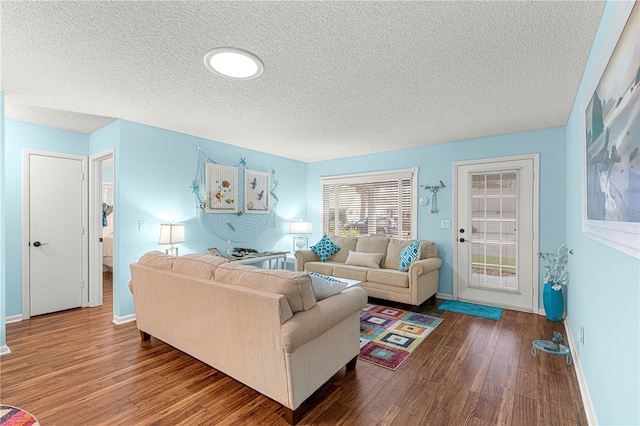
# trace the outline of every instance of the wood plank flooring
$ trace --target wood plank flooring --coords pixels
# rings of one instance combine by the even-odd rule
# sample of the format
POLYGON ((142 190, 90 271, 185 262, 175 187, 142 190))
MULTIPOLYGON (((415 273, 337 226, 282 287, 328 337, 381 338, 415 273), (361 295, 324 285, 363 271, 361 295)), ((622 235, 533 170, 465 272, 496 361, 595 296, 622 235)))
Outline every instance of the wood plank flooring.
MULTIPOLYGON (((238 424, 285 425, 281 406, 229 377, 154 338, 142 343, 134 322, 117 326, 112 323, 111 277, 105 273, 105 293, 103 307, 69 310, 7 325, 7 343, 13 353, 0 357, 0 399, 3 404, 18 406, 34 414, 43 426, 94 425, 221 425, 238 424)), ((391 371, 359 360, 354 371, 341 370, 306 403, 300 425, 587 425, 574 368, 565 366, 564 357, 541 353, 535 359, 530 353, 532 340, 550 338, 554 330, 564 331, 562 324, 549 322, 542 316, 506 310, 499 322, 439 310, 436 303, 421 306, 421 312, 445 318, 442 323, 397 371, 391 371)), ((386 306, 410 307, 384 302, 386 306)))

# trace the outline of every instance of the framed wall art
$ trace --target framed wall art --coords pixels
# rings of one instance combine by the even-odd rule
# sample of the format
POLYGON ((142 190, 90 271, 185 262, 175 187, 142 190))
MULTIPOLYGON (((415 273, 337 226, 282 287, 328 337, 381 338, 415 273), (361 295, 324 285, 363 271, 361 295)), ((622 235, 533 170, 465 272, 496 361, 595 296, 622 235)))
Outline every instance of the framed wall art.
POLYGON ((604 71, 585 109, 583 232, 598 241, 640 259, 640 4, 635 4, 604 71))
POLYGON ((270 212, 269 198, 270 200, 270 174, 266 172, 262 172, 251 170, 245 170, 245 180, 244 184, 245 188, 244 197, 244 213, 267 214, 270 212))
POLYGON ((238 171, 236 167, 226 166, 213 163, 206 163, 205 175, 206 189, 206 213, 238 213, 238 171))

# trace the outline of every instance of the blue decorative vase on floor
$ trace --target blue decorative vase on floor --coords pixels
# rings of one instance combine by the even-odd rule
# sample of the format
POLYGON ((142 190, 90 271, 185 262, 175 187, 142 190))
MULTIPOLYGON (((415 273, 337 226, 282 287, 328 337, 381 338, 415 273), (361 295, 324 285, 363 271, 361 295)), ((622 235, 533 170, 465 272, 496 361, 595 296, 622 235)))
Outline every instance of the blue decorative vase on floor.
POLYGON ((544 287, 543 295, 543 299, 546 316, 548 320, 557 322, 562 321, 564 305, 563 300, 563 296, 562 289, 557 291, 552 289, 553 283, 546 283, 544 287))

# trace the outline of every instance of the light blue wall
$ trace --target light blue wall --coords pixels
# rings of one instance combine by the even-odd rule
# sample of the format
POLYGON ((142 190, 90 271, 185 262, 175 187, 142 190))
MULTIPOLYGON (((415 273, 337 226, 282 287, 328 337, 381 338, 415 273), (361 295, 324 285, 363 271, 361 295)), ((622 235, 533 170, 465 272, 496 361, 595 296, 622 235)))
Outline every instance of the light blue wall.
MULTIPOLYGON (((179 244, 181 254, 193 252, 206 253, 207 248, 216 247, 223 251, 227 242, 205 232, 202 228, 195 213, 195 206, 191 188, 192 181, 196 175, 197 159, 196 145, 200 144, 205 153, 216 163, 235 166, 239 164, 240 158, 246 158, 248 168, 263 171, 276 170, 276 180, 281 184, 276 193, 280 200, 276 209, 275 228, 268 227, 257 240, 249 242, 233 241, 234 246, 246 245, 261 250, 290 250, 292 242, 288 234, 288 219, 306 216, 306 184, 300 177, 306 175, 306 164, 288 159, 127 121, 117 121, 119 142, 115 158, 116 217, 115 222, 115 265, 114 285, 116 297, 114 315, 124 316, 134 312, 132 297, 127 286, 131 276, 128 265, 150 250, 160 250, 164 248, 157 244, 160 224, 173 221, 185 223, 186 242, 179 244), (140 221, 146 221, 146 231, 140 231, 138 225, 140 221)), ((112 134, 101 136, 102 140, 117 137, 112 134)), ((109 148, 103 144, 99 150, 109 148)))
POLYGON ((6 312, 5 284, 6 280, 6 263, 5 254, 6 234, 5 217, 6 213, 5 192, 5 172, 6 168, 5 155, 5 135, 4 92, 0 91, 0 348, 6 346, 6 326, 5 322, 6 312))
POLYGON ((179 245, 181 254, 206 251, 209 247, 226 248, 226 242, 204 232, 195 215, 191 184, 196 172, 197 158, 196 144, 200 144, 209 157, 220 164, 237 165, 241 157, 246 158, 248 168, 263 171, 275 169, 280 186, 276 192, 280 200, 276 209, 275 226, 267 228, 255 242, 233 241, 234 245, 247 245, 260 250, 290 250, 293 242, 288 234, 288 219, 306 217, 306 182, 299 176, 306 176, 306 164, 288 159, 122 120, 115 121, 89 136, 16 121, 7 120, 6 157, 7 189, 7 206, 15 206, 7 210, 7 246, 6 263, 7 285, 6 304, 8 316, 22 314, 21 234, 22 148, 29 148, 83 155, 91 155, 115 146, 116 228, 115 248, 116 252, 114 283, 115 292, 114 311, 115 316, 124 316, 134 313, 132 298, 127 286, 130 279, 129 264, 136 261, 145 251, 163 249, 157 243, 160 223, 173 220, 185 223, 186 242, 179 245), (146 231, 138 231, 139 220, 146 220, 146 231))
MULTIPOLYGON (((418 208, 418 238, 436 242, 443 265, 440 271, 439 293, 449 294, 453 293, 452 247, 453 229, 440 229, 441 219, 453 220, 452 201, 453 162, 460 161, 535 153, 540 153, 540 247, 545 250, 556 248, 564 242, 565 226, 564 222, 565 212, 564 198, 565 192, 565 128, 553 128, 542 130, 434 145, 328 161, 310 163, 308 170, 308 194, 307 199, 310 219, 314 221, 315 240, 319 237, 321 198, 319 178, 325 176, 416 167, 420 168, 419 185, 435 185, 441 179, 447 187, 438 191, 437 198, 439 213, 430 214, 430 206, 418 208)), ((430 196, 429 192, 420 188, 419 196, 430 196)), ((541 300, 542 288, 539 293, 541 300)))
POLYGON ((6 316, 22 314, 22 249, 23 245, 22 236, 22 150, 26 148, 38 150, 80 155, 88 155, 88 135, 82 134, 11 120, 5 120, 5 145, 6 201, 7 205, 6 214, 6 316))
POLYGON ((570 259, 571 278, 568 287, 567 315, 574 336, 578 336, 580 327, 584 327, 584 346, 577 342, 577 349, 599 425, 640 425, 640 261, 593 240, 582 233, 583 172, 584 118, 584 109, 606 65, 624 24, 625 10, 633 4, 626 2, 607 2, 603 16, 567 128, 567 214, 566 221, 568 246, 574 249, 574 255, 570 259))

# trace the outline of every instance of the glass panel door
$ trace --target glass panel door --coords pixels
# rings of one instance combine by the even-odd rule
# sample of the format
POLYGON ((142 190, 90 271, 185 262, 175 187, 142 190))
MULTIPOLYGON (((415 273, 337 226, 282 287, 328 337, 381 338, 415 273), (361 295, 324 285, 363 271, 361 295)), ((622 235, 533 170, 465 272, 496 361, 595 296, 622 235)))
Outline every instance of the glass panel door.
POLYGON ((471 174, 471 222, 472 226, 470 276, 469 286, 506 291, 518 292, 518 281, 517 277, 518 269, 517 258, 518 230, 518 192, 518 172, 510 170, 497 172, 477 172, 471 174))

